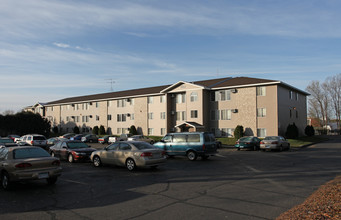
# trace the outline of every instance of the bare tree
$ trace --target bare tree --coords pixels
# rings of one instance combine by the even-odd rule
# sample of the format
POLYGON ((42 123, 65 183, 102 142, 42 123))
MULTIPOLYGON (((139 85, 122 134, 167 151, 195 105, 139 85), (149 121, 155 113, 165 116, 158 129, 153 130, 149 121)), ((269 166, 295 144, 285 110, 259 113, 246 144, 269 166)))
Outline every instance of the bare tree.
POLYGON ((310 93, 311 95, 309 98, 309 103, 314 105, 310 105, 309 108, 315 108, 311 111, 314 112, 321 112, 320 116, 322 117, 323 126, 326 126, 328 121, 329 104, 329 100, 328 95, 326 89, 327 84, 321 85, 319 81, 313 81, 311 82, 310 82, 306 89, 306 91, 310 93))
POLYGON ((330 98, 331 104, 333 111, 333 113, 336 119, 337 123, 337 127, 340 128, 339 121, 340 123, 341 117, 341 74, 338 74, 338 75, 330 77, 327 78, 324 84, 325 89, 328 93, 328 95, 330 98))

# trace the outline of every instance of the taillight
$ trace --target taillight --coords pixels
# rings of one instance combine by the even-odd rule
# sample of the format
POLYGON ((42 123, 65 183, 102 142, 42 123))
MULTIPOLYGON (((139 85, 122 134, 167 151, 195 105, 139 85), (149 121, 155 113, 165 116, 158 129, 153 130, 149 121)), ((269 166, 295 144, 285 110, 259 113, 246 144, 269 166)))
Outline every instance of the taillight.
POLYGON ((35 144, 34 143, 34 141, 31 141, 31 145, 35 144))
POLYGON ((17 168, 27 168, 32 166, 32 164, 28 163, 21 163, 14 166, 17 168))
POLYGON ((59 166, 60 165, 60 161, 58 160, 56 160, 52 162, 52 166, 53 165, 59 166))
POLYGON ((206 148, 205 144, 203 144, 203 150, 207 149, 206 148))
POLYGON ((248 144, 252 144, 249 142, 245 143, 248 144))
POLYGON ((152 155, 152 153, 150 152, 144 152, 139 156, 144 157, 151 157, 152 155))
POLYGON ((163 156, 167 154, 166 153, 165 151, 162 151, 162 154, 163 156))
POLYGON ((262 142, 261 140, 260 144, 264 144, 263 140, 262 142))

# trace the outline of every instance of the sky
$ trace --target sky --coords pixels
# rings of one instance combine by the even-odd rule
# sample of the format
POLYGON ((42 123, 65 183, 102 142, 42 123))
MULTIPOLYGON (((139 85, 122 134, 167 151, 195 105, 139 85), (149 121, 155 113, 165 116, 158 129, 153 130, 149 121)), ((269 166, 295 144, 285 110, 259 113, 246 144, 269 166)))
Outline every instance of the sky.
POLYGON ((16 112, 27 106, 71 97, 171 84, 181 81, 194 81, 226 77, 252 77, 282 81, 304 91, 311 80, 323 81, 328 77, 341 73, 341 1, 337 0, 214 0, 210 1, 192 0, 147 0, 100 0, 0 0, 0 113, 10 110, 16 112))

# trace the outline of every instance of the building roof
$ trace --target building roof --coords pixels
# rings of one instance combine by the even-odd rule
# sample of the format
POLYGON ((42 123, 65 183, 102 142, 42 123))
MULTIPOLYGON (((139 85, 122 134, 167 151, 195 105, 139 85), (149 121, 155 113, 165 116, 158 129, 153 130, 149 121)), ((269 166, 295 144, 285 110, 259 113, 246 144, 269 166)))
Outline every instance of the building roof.
MULTIPOLYGON (((74 97, 67 98, 46 103, 46 105, 51 105, 71 103, 84 102, 105 100, 134 97, 142 96, 146 96, 159 94, 163 91, 169 89, 180 82, 174 84, 152 87, 136 89, 115 92, 105 93, 90 95, 74 97)), ((261 85, 280 84, 286 87, 289 87, 306 95, 310 95, 309 94, 282 82, 273 80, 255 78, 243 77, 234 77, 236 78, 229 77, 221 78, 216 79, 188 82, 195 85, 201 86, 206 89, 211 89, 213 90, 227 88, 234 88, 261 85)))

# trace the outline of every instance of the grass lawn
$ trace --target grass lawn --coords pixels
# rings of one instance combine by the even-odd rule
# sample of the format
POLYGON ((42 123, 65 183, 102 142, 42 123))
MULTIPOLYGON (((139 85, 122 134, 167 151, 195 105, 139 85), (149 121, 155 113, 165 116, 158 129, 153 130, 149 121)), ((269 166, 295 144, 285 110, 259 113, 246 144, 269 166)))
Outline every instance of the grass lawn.
MULTIPOLYGON (((327 140, 328 140, 328 138, 324 138, 319 136, 311 136, 313 137, 303 136, 305 137, 300 137, 297 139, 288 139, 289 142, 291 147, 300 147, 305 145, 310 144, 321 142, 327 140)), ((222 142, 223 145, 234 146, 236 141, 234 138, 217 138, 218 140, 222 142)))
POLYGON ((327 140, 328 140, 328 138, 324 138, 319 136, 314 136, 310 137, 306 136, 304 137, 300 137, 297 139, 288 139, 289 142, 291 147, 301 147, 305 145, 321 142, 327 140))

